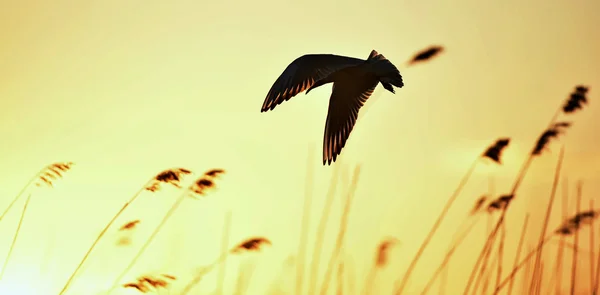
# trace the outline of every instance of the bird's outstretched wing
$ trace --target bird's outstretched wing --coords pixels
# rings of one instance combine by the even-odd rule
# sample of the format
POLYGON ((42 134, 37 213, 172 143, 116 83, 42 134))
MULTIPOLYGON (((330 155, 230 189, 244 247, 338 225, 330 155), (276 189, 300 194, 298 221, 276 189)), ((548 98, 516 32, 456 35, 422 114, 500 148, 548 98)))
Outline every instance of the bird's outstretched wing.
POLYGON ((260 112, 265 112, 269 110, 273 110, 276 106, 309 88, 317 81, 340 69, 350 66, 354 66, 363 63, 365 60, 343 56, 328 54, 308 54, 298 58, 291 63, 287 67, 274 83, 271 88, 266 97, 260 112))
POLYGON ((323 150, 323 164, 330 164, 335 161, 337 157, 341 152, 356 122, 360 108, 364 105, 367 100, 372 94, 378 83, 377 79, 349 80, 342 80, 334 82, 333 88, 330 100, 324 135, 323 150))

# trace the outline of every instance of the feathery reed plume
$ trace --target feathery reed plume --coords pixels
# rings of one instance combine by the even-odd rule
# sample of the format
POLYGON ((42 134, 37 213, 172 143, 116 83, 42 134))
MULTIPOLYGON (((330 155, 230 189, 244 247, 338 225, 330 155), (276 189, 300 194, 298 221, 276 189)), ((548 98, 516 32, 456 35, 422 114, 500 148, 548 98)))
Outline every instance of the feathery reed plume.
POLYGON ((120 230, 118 231, 122 231, 131 230, 137 226, 141 221, 139 220, 134 220, 126 223, 118 229, 120 230))
MULTIPOLYGON (((461 180, 458 186, 447 201, 432 228, 427 235, 408 267, 404 275, 399 282, 395 284, 394 293, 396 295, 401 295, 415 267, 427 246, 428 245, 444 219, 449 210, 461 192, 475 170, 480 159, 488 158, 487 151, 494 149, 498 142, 496 141, 474 160, 470 167, 461 180)), ((499 164, 501 163, 501 153, 499 150, 498 155, 498 161, 493 161, 499 164)))
POLYGON ((238 253, 249 252, 257 252, 261 250, 263 246, 268 245, 272 245, 272 242, 266 238, 262 237, 256 237, 245 240, 230 250, 231 253, 240 254, 238 253))
POLYGON ((587 211, 583 211, 570 218, 562 223, 562 224, 559 228, 555 230, 555 233, 561 235, 567 235, 565 236, 571 235, 575 233, 584 225, 590 224, 600 215, 600 211, 589 210, 587 211))
MULTIPOLYGON (((62 162, 58 163, 54 163, 47 166, 38 173, 22 190, 13 200, 9 206, 0 217, 0 221, 4 216, 11 209, 14 204, 27 189, 29 189, 32 183, 37 187, 47 186, 49 188, 54 188, 54 181, 55 181, 63 177, 63 175, 71 169, 74 164, 71 162, 62 162)), ((26 199, 17 224, 9 250, 6 255, 2 269, 0 272, 0 281, 1 281, 12 256, 25 216, 29 203, 31 200, 33 192, 29 192, 26 199)))
MULTIPOLYGON (((308 290, 309 294, 316 294, 318 269, 321 258, 322 251, 324 247, 322 245, 328 223, 331 210, 338 184, 340 165, 336 165, 333 170, 328 190, 326 195, 325 204, 323 208, 317 228, 317 230, 310 267, 310 273, 308 290)), ((301 290, 297 290, 297 294, 301 294, 301 290)))
POLYGON ((156 175, 151 183, 147 185, 145 189, 149 191, 155 192, 161 189, 161 184, 168 184, 176 187, 181 189, 181 181, 183 176, 188 175, 193 172, 189 170, 184 168, 172 168, 174 169, 169 169, 162 172, 156 175))
POLYGON ((552 126, 542 133, 538 140, 534 149, 532 152, 533 155, 541 155, 544 150, 546 150, 548 143, 554 138, 556 138, 563 133, 566 128, 570 127, 571 123, 569 122, 556 122, 552 126))
POLYGON ((499 164, 502 164, 501 159, 502 153, 504 149, 508 146, 510 142, 510 138, 500 138, 483 153, 482 157, 485 158, 489 159, 499 164))
POLYGON ((64 173, 71 169, 74 164, 73 162, 59 162, 48 165, 44 167, 33 176, 21 190, 13 199, 9 205, 3 212, 0 216, 0 221, 2 221, 5 216, 19 199, 24 195, 27 190, 31 189, 32 185, 34 185, 37 187, 41 187, 42 183, 52 188, 53 184, 52 181, 62 177, 64 173))
MULTIPOLYGON (((163 171, 155 175, 142 186, 119 210, 111 219, 100 232, 75 269, 72 273, 60 292, 59 295, 63 295, 67 290, 82 267, 89 257, 92 252, 96 247, 99 242, 104 236, 108 230, 127 208, 145 191, 155 192, 160 189, 160 183, 167 183, 172 184, 178 187, 183 175, 191 174, 191 171, 183 168, 171 168, 163 171)), ((115 286, 119 283, 116 281, 115 286)))
MULTIPOLYGON (((551 139, 557 137, 559 133, 568 127, 571 123, 563 122, 556 122, 559 115, 563 111, 562 105, 555 113, 549 123, 547 129, 536 142, 531 152, 522 165, 519 171, 510 194, 511 195, 515 195, 523 180, 535 156, 540 155, 550 140, 551 139)), ((494 229, 490 234, 484 246, 477 259, 474 267, 471 272, 469 280, 465 288, 464 293, 466 295, 470 289, 472 280, 475 275, 483 257, 488 249, 490 248, 495 241, 499 229, 501 225, 505 221, 505 217, 508 207, 503 209, 500 217, 498 220, 494 229)))
MULTIPOLYGON (((308 232, 309 234, 310 219, 312 208, 313 189, 314 183, 313 167, 312 165, 314 157, 314 149, 312 145, 309 145, 308 153, 307 155, 304 198, 300 228, 300 232, 297 249, 298 263, 295 264, 295 291, 296 295, 301 295, 304 287, 305 266, 306 262, 308 232)), ((313 284, 313 277, 311 272, 311 276, 309 279, 309 295, 313 292, 312 288, 313 284)), ((316 255, 318 260, 318 249, 315 248, 313 256, 313 264, 315 260, 314 256, 316 255)), ((317 233, 317 243, 319 242, 319 237, 317 233)), ((334 174, 337 169, 335 167, 334 174)))
MULTIPOLYGON (((201 180, 205 179, 214 178, 204 173, 195 183, 189 186, 186 191, 180 194, 177 198, 175 202, 168 211, 163 217, 161 221, 158 225, 154 230, 138 252, 128 265, 113 282, 111 289, 109 289, 108 294, 114 290, 122 279, 127 273, 131 269, 160 231, 160 230, 166 223, 175 212, 181 204, 186 198, 186 197, 190 197, 190 192, 192 193, 191 197, 193 198, 199 194, 203 195, 206 187, 199 191, 196 190, 196 185, 201 180)), ((214 188, 216 186, 214 182, 211 182, 210 188, 214 188)), ((179 178, 176 183, 179 184, 179 178)), ((173 181, 167 183, 173 184, 173 181)))
MULTIPOLYGON (((593 220, 596 215, 594 211, 589 211, 593 214, 584 214, 588 212, 581 213, 582 182, 580 181, 577 186, 576 207, 576 213, 575 217, 569 220, 569 224, 573 228, 575 228, 574 235, 574 241, 575 247, 579 247, 579 231, 580 225, 587 221, 593 220)), ((577 267, 578 251, 573 251, 572 258, 571 284, 570 294, 575 295, 577 272, 577 267)))
POLYGON ((483 195, 477 199, 472 208, 469 214, 470 215, 472 216, 478 213, 481 209, 487 200, 488 197, 485 195, 483 195))
POLYGON ((586 96, 589 89, 585 86, 580 86, 575 87, 574 91, 570 94, 569 98, 564 104, 562 109, 565 114, 570 114, 582 109, 584 105, 588 104, 588 100, 586 96))
POLYGON ((499 210, 504 210, 513 199, 515 195, 503 195, 488 204, 487 211, 491 213, 496 211, 499 210))
POLYGON ((136 289, 142 293, 148 293, 154 291, 158 291, 158 289, 167 289, 170 283, 169 281, 177 279, 173 276, 163 274, 159 276, 146 275, 137 278, 135 282, 126 283, 121 286, 124 288, 132 288, 136 289))
MULTIPOLYGON (((551 192, 550 199, 547 206, 545 218, 541 233, 540 234, 538 245, 543 243, 552 211, 553 206, 558 186, 560 179, 560 174, 562 165, 564 158, 564 154, 565 150, 564 145, 560 151, 559 157, 557 165, 555 169, 554 177, 551 192)), ((543 251, 543 246, 537 253, 533 267, 533 274, 534 278, 539 275, 539 267, 543 251)), ((530 285, 529 294, 534 293, 535 284, 532 282, 530 285)))
MULTIPOLYGON (((515 269, 518 265, 521 252, 523 247, 528 224, 529 220, 529 215, 528 213, 525 217, 524 223, 522 228, 523 228, 518 244, 515 259, 513 265, 513 269, 515 269)), ((507 295, 511 295, 514 285, 514 278, 509 281, 508 291, 507 295)), ((495 286, 495 290, 499 290, 499 283, 495 286)))
MULTIPOLYGON (((497 294, 509 281, 513 279, 517 272, 535 255, 539 252, 541 248, 555 236, 566 236, 574 234, 576 235, 584 224, 591 224, 594 219, 598 217, 598 211, 585 211, 579 213, 568 219, 550 235, 543 239, 542 243, 538 243, 537 247, 526 255, 520 262, 517 267, 514 267, 510 275, 507 276, 499 285, 494 294, 497 294)), ((576 250, 578 248, 577 241, 574 246, 576 250)), ((578 188, 578 196, 580 193, 580 188, 578 188)), ((575 250, 574 252, 579 252, 575 250)))
POLYGON ((380 242, 377 248, 377 251, 374 263, 371 268, 367 276, 364 288, 363 293, 365 295, 371 294, 371 292, 375 277, 378 269, 385 267, 388 261, 389 251, 391 247, 396 245, 400 241, 395 238, 387 238, 380 242))
MULTIPOLYGON (((211 271, 217 266, 222 266, 230 254, 241 255, 239 254, 254 252, 258 252, 266 245, 273 245, 269 239, 261 237, 256 237, 245 240, 228 250, 224 250, 214 262, 207 266, 201 268, 191 281, 184 288, 180 295, 186 295, 201 281, 203 277, 211 271)), ((228 212, 225 220, 223 239, 224 248, 227 249, 226 246, 228 242, 230 225, 231 213, 228 212)), ((221 285, 224 281, 225 271, 223 267, 218 275, 219 275, 218 285, 216 294, 222 294, 223 285, 221 285)))
POLYGON ((444 48, 444 47, 437 45, 433 45, 418 52, 409 60, 408 65, 415 65, 413 64, 424 62, 429 60, 443 52, 444 48))
POLYGON ((345 236, 348 224, 348 218, 349 214, 356 190, 359 176, 360 174, 360 167, 358 164, 355 168, 348 192, 346 198, 340 222, 340 227, 336 238, 335 245, 333 252, 331 256, 324 275, 323 282, 321 286, 320 295, 326 295, 328 291, 329 285, 334 267, 336 262, 339 257, 341 250, 343 246, 345 236))

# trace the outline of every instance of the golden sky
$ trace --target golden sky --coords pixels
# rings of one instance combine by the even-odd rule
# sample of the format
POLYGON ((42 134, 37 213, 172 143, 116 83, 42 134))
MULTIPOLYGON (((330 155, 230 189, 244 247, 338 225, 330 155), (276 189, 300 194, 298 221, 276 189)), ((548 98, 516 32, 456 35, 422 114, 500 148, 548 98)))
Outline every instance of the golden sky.
MULTIPOLYGON (((475 157, 498 137, 512 137, 503 168, 479 168, 438 239, 447 241, 477 196, 487 191, 490 174, 494 177, 496 194, 508 190, 520 163, 555 111, 577 84, 590 85, 590 106, 574 116, 575 125, 560 142, 566 144, 565 173, 571 180, 584 179, 586 197, 600 194, 600 156, 596 153, 600 140, 600 112, 595 99, 600 74, 599 1, 441 1, 386 0, 358 1, 136 1, 20 1, 0 2, 0 205, 3 209, 37 170, 54 161, 73 161, 78 164, 55 190, 35 194, 5 280, 11 292, 28 292, 32 286, 24 283, 38 272, 47 294, 54 294, 103 225, 146 180, 161 170, 181 165, 199 173, 215 167, 229 171, 214 199, 197 206, 202 226, 175 227, 160 239, 198 240, 207 247, 185 254, 206 262, 218 252, 224 212, 233 213, 232 242, 254 235, 268 236, 273 242, 274 266, 296 251, 309 151, 314 155, 309 164, 315 178, 312 217, 315 225, 320 215, 331 175, 336 166, 348 175, 357 163, 362 169, 349 226, 347 252, 359 266, 358 273, 363 274, 381 237, 394 236, 402 241, 402 249, 395 255, 398 270, 403 268, 422 240, 446 200, 475 157), (306 53, 332 53, 365 59, 373 48, 399 66, 406 85, 394 95, 379 87, 355 127, 336 165, 321 166, 322 142, 330 85, 299 95, 266 114, 259 111, 270 86, 291 61, 306 53), (415 52, 432 44, 445 45, 446 51, 432 62, 408 68, 404 64, 415 52), (38 269, 43 255, 54 257, 45 272, 38 269)), ((560 145, 554 142, 549 153, 535 162, 520 193, 525 200, 513 210, 520 212, 546 202, 560 145)), ((427 267, 437 262, 446 245, 434 246, 409 287, 418 291, 429 277, 427 267)), ((0 226, 3 238, 9 241, 22 204, 0 226)), ((100 285, 109 280, 91 270, 84 280, 100 285)), ((147 213, 158 219, 167 210, 159 206, 147 213)), ((522 215, 515 214, 513 235, 518 235, 522 215)), ((479 250, 480 239, 465 247, 479 250)), ((341 210, 339 195, 333 209, 341 210)), ((189 224, 185 218, 173 223, 189 224)), ((458 282, 466 277, 456 273, 458 282)))

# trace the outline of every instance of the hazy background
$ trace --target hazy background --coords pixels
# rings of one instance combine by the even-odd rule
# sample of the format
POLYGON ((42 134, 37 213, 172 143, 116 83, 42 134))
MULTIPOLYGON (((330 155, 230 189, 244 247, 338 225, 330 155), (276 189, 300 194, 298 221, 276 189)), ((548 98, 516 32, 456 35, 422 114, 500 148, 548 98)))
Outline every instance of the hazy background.
MULTIPOLYGON (((179 165, 200 172, 213 168, 227 169, 220 192, 181 211, 189 211, 158 237, 165 245, 198 243, 188 250, 162 254, 166 257, 157 268, 182 269, 169 261, 209 261, 218 252, 224 213, 233 212, 231 244, 251 235, 269 236, 275 247, 265 252, 274 266, 265 267, 265 282, 279 271, 278 266, 297 249, 309 150, 315 155, 309 163, 314 172, 313 223, 317 223, 333 169, 321 165, 322 141, 330 87, 321 87, 307 96, 301 94, 266 114, 258 111, 272 83, 291 61, 305 53, 330 53, 365 58, 373 48, 398 65, 407 84, 394 95, 378 87, 374 99, 356 125, 337 165, 349 175, 354 164, 363 166, 349 225, 347 255, 352 256, 358 275, 363 275, 382 236, 395 236, 402 241, 388 278, 397 278, 421 242, 444 203, 474 158, 498 137, 512 137, 503 168, 479 168, 447 222, 410 283, 418 291, 438 262, 447 242, 476 198, 487 191, 490 175, 495 179, 495 193, 506 193, 526 153, 558 107, 578 83, 591 86, 589 108, 574 116, 575 125, 561 142, 566 144, 565 173, 571 180, 584 179, 586 197, 597 196, 600 189, 600 120, 595 87, 600 80, 599 1, 503 1, 498 3, 475 1, 209 1, 57 1, 1 1, 0 8, 0 208, 4 208, 36 171, 54 161, 75 161, 77 166, 55 190, 34 195, 18 245, 2 285, 15 294, 55 294, 104 224, 145 181, 161 170, 179 165), (416 51, 435 43, 448 49, 432 62, 406 69, 405 63, 416 51), (42 257, 52 257, 43 270, 42 257)), ((535 162, 519 194, 508 235, 518 236, 523 209, 545 206, 560 144, 554 142, 550 152, 535 162)), ((101 290, 115 275, 109 266, 95 265, 81 279, 101 290)), ((21 202, 0 226, 4 254, 18 218, 21 202)), ((158 219, 168 208, 149 201, 141 205, 158 219)), ((331 228, 331 242, 338 224, 342 196, 337 197, 331 228)), ((480 251, 481 237, 464 246, 463 253, 480 251)), ((456 288, 460 288, 467 274, 455 271, 456 288)), ((256 281, 257 290, 267 285, 256 281)))

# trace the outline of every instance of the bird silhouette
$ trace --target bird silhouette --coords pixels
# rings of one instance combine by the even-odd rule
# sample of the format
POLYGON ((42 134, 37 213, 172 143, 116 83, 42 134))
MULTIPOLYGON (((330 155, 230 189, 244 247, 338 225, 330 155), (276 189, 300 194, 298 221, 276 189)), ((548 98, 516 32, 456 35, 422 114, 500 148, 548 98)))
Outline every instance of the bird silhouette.
POLYGON ((294 60, 275 81, 267 95, 260 112, 272 110, 278 105, 304 91, 308 94, 313 89, 329 83, 333 83, 324 133, 323 150, 323 164, 331 165, 340 154, 357 120, 359 110, 365 103, 379 83, 388 91, 395 93, 394 87, 400 88, 404 86, 402 77, 398 69, 388 60, 374 49, 366 60, 330 54, 310 54, 304 55, 294 60))

